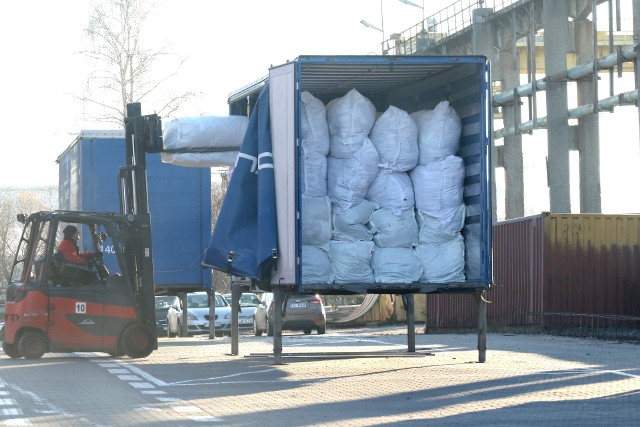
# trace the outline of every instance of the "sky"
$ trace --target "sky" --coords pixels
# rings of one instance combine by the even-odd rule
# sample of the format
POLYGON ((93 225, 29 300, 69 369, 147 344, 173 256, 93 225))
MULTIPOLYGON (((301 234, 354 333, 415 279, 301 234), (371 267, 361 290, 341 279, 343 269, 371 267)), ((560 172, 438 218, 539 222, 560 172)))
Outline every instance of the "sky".
MULTIPOLYGON (((421 9, 393 0, 159 0, 144 32, 145 42, 153 46, 164 46, 178 58, 188 58, 177 79, 172 80, 172 89, 177 92, 192 91, 198 95, 176 113, 176 117, 207 115, 228 115, 227 100, 229 93, 267 74, 269 68, 306 54, 331 55, 337 54, 370 55, 380 54, 382 40, 417 24, 424 17, 421 9), (384 30, 384 34, 359 23, 363 19, 384 30)), ((3 66, 0 70, 0 81, 3 152, 0 158, 0 187, 49 186, 58 184, 56 159, 74 140, 81 130, 102 130, 116 127, 83 120, 83 112, 88 108, 75 98, 84 93, 86 80, 93 65, 81 52, 90 46, 85 32, 95 0, 22 0, 0 3, 0 44, 3 55, 3 66)), ((634 107, 616 108, 616 114, 601 113, 602 199, 604 213, 640 212, 640 197, 628 191, 626 183, 640 181, 640 146, 638 134, 638 113, 634 107)), ((545 152, 535 147, 547 147, 544 133, 534 133, 534 139, 525 136, 526 214, 548 210, 548 191, 545 185, 545 152)), ((454 0, 415 0, 414 4, 423 5, 427 16, 451 4, 454 0)), ((153 113, 162 100, 142 102, 142 114, 153 113)), ((617 84, 616 93, 634 88, 630 87, 617 84)), ((606 22, 599 14, 599 22, 606 22)))
MULTIPOLYGON (((178 58, 188 57, 178 77, 172 81, 176 91, 194 91, 198 97, 183 107, 175 116, 228 115, 227 100, 229 93, 267 74, 270 65, 278 65, 305 54, 380 54, 382 33, 360 24, 362 19, 388 31, 398 32, 413 26, 422 19, 422 10, 394 0, 383 0, 382 18, 379 0, 163 0, 150 17, 144 37, 150 45, 165 46, 178 58)), ((106 125, 82 121, 84 105, 75 97, 82 95, 92 64, 81 52, 90 46, 84 31, 89 21, 92 1, 87 0, 23 0, 0 3, 0 43, 4 60, 0 72, 1 114, 3 126, 3 153, 0 157, 0 187, 13 186, 54 185, 58 183, 56 158, 73 142, 80 130, 109 129, 106 125)), ((427 7, 435 11, 447 5, 448 1, 429 1, 427 7)), ((154 113, 154 105, 142 102, 142 114, 154 113)))

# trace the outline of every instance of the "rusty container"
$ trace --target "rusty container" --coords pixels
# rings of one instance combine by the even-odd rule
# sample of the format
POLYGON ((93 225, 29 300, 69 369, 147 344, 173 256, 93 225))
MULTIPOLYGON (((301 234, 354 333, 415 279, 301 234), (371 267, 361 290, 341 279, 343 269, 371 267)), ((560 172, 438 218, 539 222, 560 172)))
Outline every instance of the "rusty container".
MULTIPOLYGON (((489 326, 542 324, 550 316, 569 316, 571 322, 582 321, 586 317, 602 316, 626 318, 640 318, 640 215, 576 214, 543 213, 538 215, 496 223, 493 227, 493 273, 494 283, 486 294, 487 304, 487 320, 489 326)), ((472 295, 427 295, 426 327, 467 327, 477 323, 477 306, 472 295)))

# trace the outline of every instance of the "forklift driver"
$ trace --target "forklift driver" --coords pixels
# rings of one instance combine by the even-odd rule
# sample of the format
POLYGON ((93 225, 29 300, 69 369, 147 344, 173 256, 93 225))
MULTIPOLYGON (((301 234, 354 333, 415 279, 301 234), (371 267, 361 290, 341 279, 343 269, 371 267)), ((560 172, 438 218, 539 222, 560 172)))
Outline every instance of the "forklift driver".
POLYGON ((102 252, 86 252, 80 253, 79 250, 78 241, 80 236, 78 228, 73 225, 67 225, 63 231, 64 239, 59 244, 58 249, 63 256, 65 261, 71 262, 85 266, 90 266, 91 262, 93 258, 102 256, 102 252))

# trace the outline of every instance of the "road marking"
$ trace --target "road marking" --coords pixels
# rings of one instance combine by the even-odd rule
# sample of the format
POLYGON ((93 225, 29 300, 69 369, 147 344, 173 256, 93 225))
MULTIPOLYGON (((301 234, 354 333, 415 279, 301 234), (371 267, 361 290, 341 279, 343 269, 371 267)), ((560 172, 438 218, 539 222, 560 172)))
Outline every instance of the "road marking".
POLYGON ((186 405, 188 406, 173 406, 172 409, 177 412, 181 413, 192 412, 201 412, 202 410, 196 406, 190 405, 186 405))
POLYGON ((155 388, 153 384, 148 383, 144 382, 128 382, 131 387, 138 389, 148 389, 155 388))
MULTIPOLYGON (((154 395, 167 394, 166 392, 159 390, 155 390, 155 386, 164 387, 174 385, 181 385, 181 383, 168 384, 163 381, 156 378, 139 368, 128 363, 103 363, 96 359, 91 359, 98 365, 107 369, 107 371, 117 376, 120 380, 128 382, 129 385, 139 390, 144 394, 154 395), (141 378, 148 382, 140 382, 141 378)), ((203 423, 211 423, 224 422, 221 418, 208 415, 195 415, 187 417, 192 421, 203 423)), ((175 405, 170 408, 179 413, 194 413, 203 412, 202 408, 192 405, 175 405)), ((157 401, 165 403, 170 403, 183 402, 183 399, 174 397, 156 396, 157 401)), ((145 411, 157 411, 157 408, 141 407, 134 410, 138 412, 145 411)), ((232 377, 244 374, 235 374, 226 377, 232 377)), ((275 368, 261 372, 276 370, 275 368)))
POLYGON ((122 374, 117 375, 118 378, 124 381, 131 381, 140 382, 141 380, 142 379, 138 376, 134 375, 129 375, 132 373, 130 372, 129 371, 128 375, 120 375, 122 374))
POLYGON ((196 422, 223 422, 223 419, 217 417, 211 416, 192 416, 188 418, 196 422))
POLYGON ((184 401, 180 398, 168 397, 156 397, 156 401, 157 400, 161 402, 173 402, 184 401))
POLYGON ((13 418, 15 419, 6 420, 3 424, 7 426, 29 426, 33 424, 28 420, 23 418, 13 418))

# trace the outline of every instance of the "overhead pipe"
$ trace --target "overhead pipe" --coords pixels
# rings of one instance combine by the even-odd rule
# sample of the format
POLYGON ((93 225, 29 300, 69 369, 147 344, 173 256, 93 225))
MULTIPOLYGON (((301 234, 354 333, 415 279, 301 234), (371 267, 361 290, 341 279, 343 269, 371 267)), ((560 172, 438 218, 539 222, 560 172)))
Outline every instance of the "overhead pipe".
MULTIPOLYGON (((547 124, 547 116, 536 120, 532 120, 521 124, 518 129, 514 127, 499 129, 494 132, 494 138, 495 140, 532 131, 535 128, 546 128, 547 124)), ((626 105, 633 105, 637 103, 638 97, 638 89, 623 93, 603 99, 598 102, 598 110, 610 110, 617 106, 626 105)), ((580 119, 596 111, 593 104, 587 104, 568 110, 568 119, 580 119)))
MULTIPOLYGON (((571 80, 577 80, 593 73, 594 67, 594 61, 588 63, 579 65, 567 70, 567 77, 571 80)), ((493 95, 493 106, 499 106, 514 102, 516 95, 513 91, 504 91, 493 95)), ((598 69, 607 69, 618 65, 619 61, 618 52, 615 52, 598 59, 597 64, 598 69)), ((634 44, 626 47, 621 50, 622 62, 627 62, 636 60, 638 44, 634 44)), ((527 83, 516 88, 517 95, 521 97, 531 96, 534 83, 527 83)), ((535 91, 546 90, 546 83, 543 78, 535 81, 535 91)))

